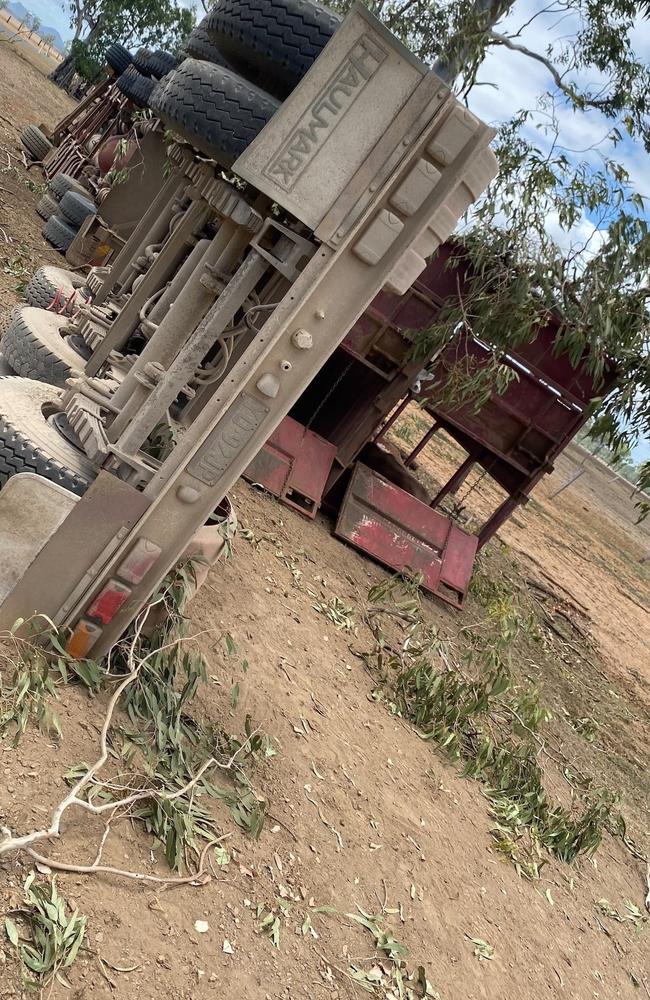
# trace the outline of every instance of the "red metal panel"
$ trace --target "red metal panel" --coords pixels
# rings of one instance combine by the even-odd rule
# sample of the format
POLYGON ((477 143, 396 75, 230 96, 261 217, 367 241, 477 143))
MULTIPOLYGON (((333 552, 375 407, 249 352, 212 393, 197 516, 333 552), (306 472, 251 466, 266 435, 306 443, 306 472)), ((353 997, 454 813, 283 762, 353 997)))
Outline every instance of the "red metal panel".
POLYGON ((467 533, 452 522, 450 531, 443 555, 443 563, 441 573, 441 583, 449 587, 456 593, 466 594, 473 567, 479 540, 477 536, 467 533))
POLYGON ((301 513, 311 518, 315 516, 321 501, 324 488, 337 452, 336 446, 309 430, 302 424, 290 417, 285 417, 243 474, 246 480, 262 484, 271 493, 301 513))
POLYGON ((407 570, 423 575, 423 587, 456 607, 462 607, 470 581, 478 539, 464 532, 448 519, 358 462, 354 469, 336 524, 335 534, 384 564, 398 571, 407 570))
POLYGON ((258 483, 275 496, 279 498, 283 496, 285 486, 290 474, 292 461, 291 457, 278 451, 274 446, 271 441, 267 441, 244 472, 243 477, 250 482, 258 483))

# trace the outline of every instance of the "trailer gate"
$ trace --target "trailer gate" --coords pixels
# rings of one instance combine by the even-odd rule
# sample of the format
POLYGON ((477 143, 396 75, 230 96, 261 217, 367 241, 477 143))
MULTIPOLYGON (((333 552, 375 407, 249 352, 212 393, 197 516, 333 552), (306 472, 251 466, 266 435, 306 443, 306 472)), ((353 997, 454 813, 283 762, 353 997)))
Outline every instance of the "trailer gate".
POLYGON ((477 537, 462 530, 450 520, 358 462, 354 468, 335 528, 336 535, 396 571, 421 575, 422 587, 457 608, 462 607, 469 587, 478 541, 477 537))

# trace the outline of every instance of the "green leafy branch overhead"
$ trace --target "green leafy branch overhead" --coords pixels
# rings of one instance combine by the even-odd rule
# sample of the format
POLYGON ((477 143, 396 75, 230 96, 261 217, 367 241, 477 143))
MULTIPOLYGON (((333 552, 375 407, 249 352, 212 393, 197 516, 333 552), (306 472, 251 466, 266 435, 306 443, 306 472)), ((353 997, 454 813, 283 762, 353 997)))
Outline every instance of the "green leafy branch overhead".
MULTIPOLYGON (((520 0, 465 0, 432 4, 429 0, 372 0, 367 5, 423 59, 449 80, 471 107, 480 86, 498 91, 499 80, 485 79, 484 59, 497 51, 525 74, 533 65, 545 80, 537 97, 501 123, 495 146, 501 172, 479 205, 474 208, 461 233, 465 264, 470 259, 472 275, 463 285, 462 298, 447 308, 434 328, 417 336, 415 346, 423 357, 438 345, 451 343, 463 327, 494 348, 495 363, 492 367, 496 392, 505 381, 497 360, 501 352, 531 340, 552 311, 561 321, 556 348, 567 351, 574 365, 584 362, 597 382, 612 364, 617 376, 615 385, 594 400, 592 433, 617 453, 626 454, 641 438, 650 438, 650 344, 647 306, 650 266, 650 238, 643 195, 636 190, 625 164, 631 152, 650 151, 650 72, 638 27, 650 6, 625 0, 541 0, 533 6, 520 0), (588 136, 583 149, 575 150, 574 132, 588 136), (546 32, 550 20, 561 27, 546 32), (529 38, 540 40, 537 50, 529 38)), ((641 468, 639 485, 650 486, 650 463, 641 468)), ((467 394, 482 397, 487 386, 475 388, 467 378, 467 394)), ((348 0, 334 4, 343 12, 349 5, 348 0)))

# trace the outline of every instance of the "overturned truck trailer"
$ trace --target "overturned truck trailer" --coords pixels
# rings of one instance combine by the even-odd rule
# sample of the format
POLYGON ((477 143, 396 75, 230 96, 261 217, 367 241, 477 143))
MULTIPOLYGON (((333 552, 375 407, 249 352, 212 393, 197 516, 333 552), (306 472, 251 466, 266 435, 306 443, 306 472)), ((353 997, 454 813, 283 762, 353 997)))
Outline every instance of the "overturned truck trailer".
MULTIPOLYGON (((493 132, 462 107, 444 83, 414 57, 360 4, 344 19, 300 83, 232 165, 233 179, 225 179, 221 163, 206 158, 210 137, 203 137, 200 156, 186 144, 170 148, 173 174, 109 271, 89 280, 96 302, 80 311, 79 335, 91 350, 84 369, 61 392, 39 383, 34 415, 56 463, 77 451, 71 490, 54 489, 44 476, 12 475, 0 493, 0 536, 13 557, 0 577, 2 625, 41 611, 70 630, 69 650, 75 655, 102 655, 120 637, 211 516, 228 491, 381 289, 403 296, 426 268, 426 262, 496 173, 496 160, 488 146, 493 132), (147 273, 123 295, 119 289, 163 215, 170 219, 184 189, 186 205, 166 243, 176 247, 196 225, 211 219, 211 235, 185 276, 184 286, 137 356, 122 351, 147 299, 147 273), (151 448, 153 436, 171 415, 175 432, 160 453, 151 448)), ((184 64, 167 81, 159 103, 164 121, 183 103, 178 88, 206 71, 184 64)), ((175 250, 162 249, 154 265, 172 275, 175 250)), ((179 112, 174 130, 192 143, 194 131, 179 112)), ((8 384, 21 380, 0 379, 0 405, 8 384)))

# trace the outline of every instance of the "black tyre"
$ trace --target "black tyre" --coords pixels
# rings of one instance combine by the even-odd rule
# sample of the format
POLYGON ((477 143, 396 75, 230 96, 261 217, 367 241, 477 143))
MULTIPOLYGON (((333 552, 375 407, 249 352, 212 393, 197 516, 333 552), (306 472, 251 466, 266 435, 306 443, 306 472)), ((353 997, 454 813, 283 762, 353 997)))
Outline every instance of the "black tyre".
POLYGON ((60 313, 65 305, 65 315, 72 315, 79 303, 88 299, 88 293, 83 294, 84 280, 80 275, 62 268, 47 265, 38 269, 34 274, 25 291, 25 297, 28 305, 44 309, 49 308, 53 303, 57 303, 56 311, 60 313))
POLYGON ((92 200, 73 191, 68 191, 61 200, 59 208, 61 213, 70 224, 76 228, 80 226, 88 216, 95 215, 97 211, 97 207, 92 200))
POLYGON ((226 59, 212 40, 202 22, 195 27, 188 37, 184 46, 187 56, 219 65, 229 67, 226 59))
POLYGON ((155 80, 143 75, 134 66, 130 66, 116 81, 118 89, 135 104, 140 107, 147 107, 152 92, 156 84, 155 80))
POLYGON ((17 473, 34 472, 79 495, 84 493, 96 475, 96 471, 84 453, 75 447, 59 431, 52 417, 47 416, 48 408, 59 401, 62 391, 52 386, 16 376, 0 378, 0 486, 17 473))
POLYGON ((196 148, 225 166, 230 166, 262 129, 279 107, 278 101, 224 67, 188 58, 158 85, 152 95, 150 104, 162 121, 196 148))
POLYGON ((68 249, 78 232, 64 219, 58 215, 52 215, 47 221, 42 231, 44 237, 56 248, 64 252, 68 249))
POLYGON ((21 138, 21 142, 30 154, 31 158, 36 161, 43 161, 54 147, 42 131, 37 126, 28 126, 22 133, 21 138))
POLYGON ((49 184, 50 190, 54 198, 60 201, 68 191, 74 191, 86 197, 90 196, 88 190, 75 178, 61 172, 53 177, 49 184))
POLYGON ((117 75, 121 75, 132 62, 132 56, 128 49, 118 43, 114 43, 109 46, 106 51, 105 56, 106 63, 112 68, 117 75))
POLYGON ((50 216, 58 211, 58 204, 49 194, 44 194, 38 202, 36 206, 36 211, 43 219, 47 220, 50 216))
POLYGON ((163 50, 151 51, 147 49, 139 49, 133 58, 133 64, 142 75, 158 79, 170 72, 179 65, 179 60, 170 53, 163 50))
POLYGON ((302 78, 338 27, 341 19, 327 8, 310 0, 222 0, 202 21, 213 41, 231 65, 249 79, 277 97, 284 99, 302 78))
POLYGON ((65 388, 67 379, 80 374, 85 362, 61 334, 61 330, 68 324, 68 318, 46 310, 23 305, 13 311, 9 325, 2 338, 2 352, 5 359, 19 376, 65 388))
POLYGON ((136 51, 132 57, 132 63, 140 74, 147 76, 150 74, 149 66, 149 62, 153 54, 152 51, 147 48, 142 47, 136 51))
POLYGON ((149 61, 149 72, 152 77, 159 79, 175 69, 181 61, 171 53, 163 50, 157 50, 151 54, 149 61))
POLYGON ((0 352, 0 376, 11 376, 16 374, 12 367, 8 363, 0 352))

